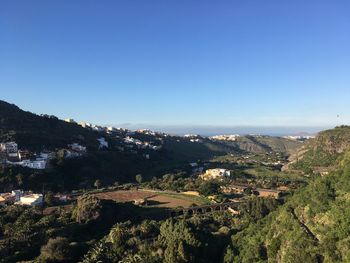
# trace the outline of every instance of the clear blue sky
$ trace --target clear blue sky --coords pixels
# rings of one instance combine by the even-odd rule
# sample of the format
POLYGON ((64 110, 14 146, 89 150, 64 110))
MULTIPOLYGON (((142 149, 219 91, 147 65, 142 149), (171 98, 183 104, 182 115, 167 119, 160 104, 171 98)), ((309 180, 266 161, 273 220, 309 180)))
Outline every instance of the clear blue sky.
POLYGON ((237 0, 233 1, 165 0, 85 1, 27 1, 5 0, 0 2, 0 98, 33 112, 53 114, 61 118, 71 117, 79 121, 84 120, 96 123, 145 123, 159 125, 273 125, 329 126, 341 123, 350 123, 350 1, 295 0, 285 1, 237 0))

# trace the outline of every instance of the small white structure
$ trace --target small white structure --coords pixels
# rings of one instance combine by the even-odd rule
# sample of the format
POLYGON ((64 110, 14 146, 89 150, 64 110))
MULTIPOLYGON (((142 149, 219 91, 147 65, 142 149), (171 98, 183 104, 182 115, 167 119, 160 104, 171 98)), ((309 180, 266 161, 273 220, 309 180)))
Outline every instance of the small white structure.
POLYGON ((56 158, 56 153, 54 152, 41 152, 38 159, 45 160, 51 160, 56 158))
POLYGON ((226 169, 222 169, 216 168, 218 169, 209 169, 203 174, 199 176, 201 179, 205 180, 218 179, 222 179, 230 176, 230 171, 226 169))
POLYGON ((74 150, 69 150, 65 149, 64 152, 64 158, 75 158, 79 157, 83 155, 81 152, 73 151, 74 150))
POLYGON ((46 161, 44 160, 23 160, 23 161, 19 163, 19 165, 33 169, 45 169, 46 167, 46 161))
POLYGON ((36 159, 38 160, 23 160, 19 162, 12 162, 7 160, 7 164, 14 165, 22 166, 23 167, 27 167, 33 169, 45 169, 46 167, 46 160, 40 159, 36 159))
POLYGON ((195 162, 191 163, 188 164, 193 168, 198 166, 199 165, 195 162))
POLYGON ((19 202, 16 203, 20 205, 36 206, 41 205, 43 202, 43 195, 41 194, 28 194, 30 195, 25 195, 21 197, 19 202))
POLYGON ((199 135, 195 134, 186 134, 182 137, 187 138, 196 138, 201 137, 199 135))
POLYGON ((71 123, 76 123, 74 119, 70 118, 67 118, 63 120, 66 122, 71 123))
POLYGON ((196 138, 198 139, 190 139, 190 141, 194 143, 195 142, 197 142, 202 143, 203 141, 203 140, 196 138))
POLYGON ((102 137, 96 140, 98 140, 100 144, 99 146, 99 149, 106 148, 108 148, 108 142, 104 139, 106 138, 102 137))
POLYGON ((92 125, 92 127, 91 128, 96 131, 101 132, 105 131, 105 128, 97 125, 92 125))
POLYGON ((154 135, 152 136, 156 135, 156 133, 148 129, 140 129, 136 131, 139 133, 140 133, 148 135, 154 135))
POLYGON ((84 128, 91 128, 92 126, 92 124, 91 123, 83 122, 79 122, 79 125, 83 127, 84 128))
POLYGON ((80 152, 86 152, 86 147, 83 146, 77 143, 73 143, 73 144, 68 145, 72 150, 80 152))
POLYGON ((0 149, 2 152, 6 152, 8 154, 14 154, 15 152, 16 156, 18 151, 18 146, 16 142, 8 142, 4 143, 0 143, 0 149))
POLYGON ((23 195, 23 191, 21 190, 13 190, 11 193, 11 194, 14 198, 15 203, 16 202, 20 201, 20 197, 23 195))
POLYGON ((236 141, 237 139, 240 135, 236 134, 234 135, 216 135, 209 138, 209 139, 213 140, 226 141, 236 141))
POLYGON ((114 128, 116 127, 111 126, 107 127, 107 130, 106 128, 107 132, 112 133, 110 132, 114 132, 118 129, 114 128))

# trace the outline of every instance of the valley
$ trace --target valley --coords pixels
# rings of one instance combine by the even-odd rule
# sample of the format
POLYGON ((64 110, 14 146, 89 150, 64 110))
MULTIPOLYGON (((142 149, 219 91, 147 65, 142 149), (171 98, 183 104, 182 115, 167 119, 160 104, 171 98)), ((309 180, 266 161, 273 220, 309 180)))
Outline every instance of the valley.
MULTIPOLYGON (((325 229, 335 229, 327 209, 338 209, 338 202, 347 200, 345 185, 338 183, 344 180, 343 169, 347 169, 348 141, 349 128, 345 126, 322 132, 315 138, 301 139, 255 135, 242 135, 205 137, 198 135, 179 136, 145 130, 133 131, 108 127, 87 126, 25 112, 13 105, 1 102, 1 114, 2 165, 0 173, 0 185, 3 201, 0 210, 0 242, 2 262, 46 260, 45 250, 50 249, 51 243, 58 243, 70 252, 64 256, 64 262, 122 262, 123 258, 133 262, 161 262, 172 253, 173 257, 195 257, 198 262, 205 262, 209 258, 211 262, 253 262, 283 258, 294 257, 280 233, 289 235, 289 230, 281 227, 289 222, 306 246, 316 250, 308 256, 301 254, 306 259, 345 258, 344 254, 330 255, 321 249, 325 229), (184 253, 175 247, 169 250, 173 241, 188 247, 184 253), (58 134, 52 133, 51 121, 61 130, 58 134), (32 166, 31 162, 45 161, 45 166, 32 166), (203 244, 210 244, 212 250, 205 252, 203 244), (20 118, 25 120, 17 124, 15 118, 20 118), (23 243, 31 245, 24 248, 23 243), (249 251, 258 251, 252 255, 249 251)), ((339 242, 344 242, 340 234, 333 232, 339 242)))

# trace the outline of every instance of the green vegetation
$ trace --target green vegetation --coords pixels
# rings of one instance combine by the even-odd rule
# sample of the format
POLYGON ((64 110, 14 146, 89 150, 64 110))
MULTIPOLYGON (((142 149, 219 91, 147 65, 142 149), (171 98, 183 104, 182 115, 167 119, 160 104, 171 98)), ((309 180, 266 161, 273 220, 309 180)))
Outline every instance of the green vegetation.
POLYGON ((133 218, 135 224, 140 213, 139 208, 129 204, 119 204, 105 200, 97 200, 91 196, 81 196, 73 207, 68 206, 64 207, 57 207, 45 209, 44 212, 39 208, 32 208, 20 206, 11 206, 0 208, 0 262, 16 262, 36 259, 36 262, 77 262, 97 240, 103 238, 115 223, 128 220, 129 218, 133 218))
POLYGON ((127 222, 115 225, 106 236, 93 246, 85 256, 84 261, 86 263, 99 261, 104 262, 171 262, 222 262, 226 246, 230 243, 230 235, 249 224, 248 220, 253 220, 264 217, 268 212, 273 210, 277 205, 274 200, 266 199, 253 198, 242 212, 242 219, 234 218, 228 213, 214 213, 210 215, 199 215, 187 218, 186 217, 164 220, 159 222, 146 220, 137 225, 127 222))
POLYGON ((146 149, 133 148, 123 142, 123 138, 127 136, 126 132, 120 131, 116 134, 109 134, 105 132, 97 132, 90 129, 86 129, 74 123, 68 123, 53 116, 41 115, 41 116, 21 110, 16 106, 0 100, 0 141, 14 140, 18 143, 19 148, 37 152, 48 150, 56 152, 58 157, 51 165, 51 168, 44 171, 37 171, 18 167, 0 168, 0 191, 7 191, 18 188, 37 191, 43 188, 56 192, 64 192, 79 189, 91 189, 97 187, 112 185, 116 182, 121 183, 135 182, 135 175, 142 174, 142 181, 149 181, 154 177, 160 177, 169 172, 173 173, 177 170, 191 171, 188 166, 189 162, 206 161, 230 154, 237 156, 249 153, 258 153, 257 157, 274 151, 284 156, 300 144, 282 138, 261 136, 243 136, 236 142, 213 141, 203 137, 198 141, 192 141, 182 137, 149 135, 136 132, 132 137, 150 142, 154 145, 162 146, 161 150, 153 151, 146 149), (63 149, 75 142, 87 147, 88 153, 80 158, 64 159, 63 149), (108 149, 98 149, 98 143, 97 139, 102 136, 106 138, 109 145, 108 149), (95 182, 99 182, 99 186, 95 186, 95 182))
POLYGON ((57 237, 55 238, 49 239, 48 243, 44 246, 41 248, 41 252, 39 260, 45 262, 61 262, 70 260, 70 245, 67 238, 61 237, 57 237))
POLYGON ((309 141, 305 147, 299 153, 294 156, 294 163, 290 165, 292 169, 300 170, 307 174, 322 172, 324 170, 332 170, 342 158, 344 154, 350 147, 350 126, 341 126, 334 129, 321 132, 315 139, 309 141))
POLYGON ((279 137, 261 136, 239 136, 233 144, 235 144, 242 150, 246 152, 259 153, 266 153, 270 152, 281 153, 285 155, 291 154, 295 151, 301 146, 301 142, 291 140, 279 137))
POLYGON ((0 208, 0 262, 18 262, 22 261, 47 262, 176 262, 350 262, 350 127, 345 126, 323 132, 315 139, 307 142, 294 158, 287 172, 279 170, 290 153, 294 152, 300 143, 285 139, 265 136, 241 136, 235 141, 214 141, 204 138, 193 142, 187 138, 168 136, 160 137, 136 132, 134 137, 163 147, 156 151, 123 144, 124 133, 116 136, 84 129, 77 125, 61 121, 51 116, 40 116, 22 111, 15 106, 0 101, 0 141, 16 140, 21 147, 34 151, 45 149, 57 151, 73 141, 88 147, 88 153, 80 158, 67 159, 60 153, 49 169, 41 171, 18 167, 0 167, 0 191, 9 191, 16 188, 38 191, 45 188, 45 204, 52 207, 33 208, 14 205, 0 208), (206 196, 215 195, 218 202, 231 199, 245 200, 238 206, 238 211, 213 211, 207 214, 181 215, 171 219, 169 209, 158 207, 152 203, 147 207, 98 199, 90 194, 75 196, 76 200, 63 206, 55 206, 54 193, 76 189, 82 193, 88 189, 100 192, 112 185, 125 189, 140 187, 151 189, 164 200, 170 197, 198 205, 211 203, 206 196), (207 169, 219 167, 231 170, 231 177, 220 181, 204 181, 193 175, 189 162, 196 162, 207 169), (290 194, 279 200, 254 196, 256 187, 270 187, 274 189, 280 186, 290 189, 290 194), (220 186, 245 184, 245 191, 221 193, 220 186), (102 150, 98 149, 97 138, 103 135, 111 147, 102 150), (192 196, 179 193, 186 190, 199 191, 202 196, 192 196))
POLYGON ((285 204, 276 211, 271 213, 265 218, 252 225, 240 232, 232 236, 232 243, 227 249, 225 258, 227 262, 314 262, 347 262, 350 260, 349 255, 350 248, 348 240, 350 232, 350 212, 349 208, 350 202, 349 194, 350 190, 350 163, 349 152, 343 158, 337 171, 334 172, 326 177, 320 177, 311 182, 308 186, 296 192, 294 196, 285 204))
POLYGON ((306 181, 307 179, 303 176, 299 174, 292 171, 283 172, 279 171, 279 170, 264 166, 259 165, 255 165, 250 167, 247 169, 243 169, 244 173, 255 177, 261 179, 265 180, 269 180, 298 181, 306 181))
POLYGON ((218 194, 219 192, 219 187, 220 187, 218 183, 213 181, 205 181, 200 185, 199 190, 198 188, 200 194, 205 196, 214 195, 218 194))
POLYGON ((184 194, 176 193, 177 194, 173 193, 161 192, 155 192, 159 195, 161 195, 183 200, 190 201, 193 203, 198 203, 196 204, 203 205, 210 204, 210 202, 206 197, 202 196, 197 196, 184 194))

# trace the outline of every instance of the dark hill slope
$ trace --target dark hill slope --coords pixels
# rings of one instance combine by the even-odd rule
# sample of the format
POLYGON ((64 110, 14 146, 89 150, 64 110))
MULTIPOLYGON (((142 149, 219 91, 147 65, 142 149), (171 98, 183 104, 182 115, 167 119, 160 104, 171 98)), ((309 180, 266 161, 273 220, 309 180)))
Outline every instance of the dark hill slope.
POLYGON ((76 124, 65 122, 53 116, 45 115, 41 116, 28 112, 22 110, 15 105, 0 100, 0 141, 4 141, 15 140, 19 144, 21 148, 27 148, 31 150, 39 150, 44 147, 51 149, 58 147, 66 147, 67 143, 79 142, 92 147, 96 147, 98 135, 96 132, 83 128, 76 124))

